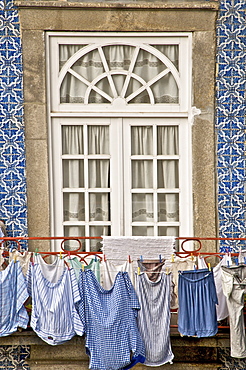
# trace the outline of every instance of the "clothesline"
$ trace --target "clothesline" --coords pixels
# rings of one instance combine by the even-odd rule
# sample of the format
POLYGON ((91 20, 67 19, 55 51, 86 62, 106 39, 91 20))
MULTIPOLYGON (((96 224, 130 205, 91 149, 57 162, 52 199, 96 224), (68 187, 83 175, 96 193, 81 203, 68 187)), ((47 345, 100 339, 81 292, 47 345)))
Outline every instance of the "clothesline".
MULTIPOLYGON (((89 252, 78 250, 79 249, 70 251, 64 248, 64 240, 69 240, 70 238, 65 239, 61 237, 61 250, 56 252, 39 250, 37 247, 35 251, 23 251, 23 253, 13 248, 8 248, 5 243, 8 238, 0 238, 0 240, 3 240, 3 244, 0 256, 11 257, 7 263, 12 261, 12 264, 9 263, 8 270, 6 268, 6 274, 10 272, 11 273, 20 268, 16 264, 13 268, 13 256, 15 255, 32 257, 27 274, 29 283, 31 283, 31 277, 34 273, 37 279, 42 277, 43 261, 47 272, 47 276, 48 282, 51 275, 50 267, 52 267, 53 274, 50 283, 57 283, 61 277, 67 275, 68 281, 70 276, 76 286, 76 281, 83 282, 83 289, 88 289, 91 287, 86 285, 85 280, 90 279, 90 284, 95 283, 94 280, 98 278, 98 274, 100 274, 100 269, 97 269, 98 265, 102 267, 102 275, 99 276, 99 280, 103 275, 103 279, 101 282, 104 289, 111 291, 106 286, 107 283, 111 287, 115 286, 111 283, 114 281, 117 271, 123 273, 117 275, 128 276, 127 279, 132 282, 132 287, 134 288, 136 284, 144 283, 148 276, 152 283, 157 283, 164 280, 173 280, 174 298, 169 309, 172 310, 179 308, 179 317, 182 317, 182 309, 180 312, 180 307, 183 308, 183 299, 187 299, 186 294, 189 290, 186 289, 184 284, 184 289, 180 288, 183 295, 181 298, 181 305, 177 305, 177 298, 180 298, 180 294, 176 295, 178 286, 177 281, 180 277, 179 271, 181 271, 182 285, 191 280, 194 282, 196 279, 199 285, 202 280, 209 278, 212 282, 215 270, 218 272, 224 265, 227 269, 227 260, 229 260, 232 267, 230 274, 237 268, 233 260, 233 267, 231 257, 234 256, 239 256, 241 252, 240 261, 245 262, 243 253, 244 251, 234 253, 228 252, 224 253, 216 252, 201 252, 202 244, 199 240, 199 248, 192 250, 184 250, 184 242, 181 245, 182 250, 173 252, 166 260, 160 253, 158 259, 156 254, 153 255, 154 259, 145 258, 143 255, 136 259, 132 259, 129 255, 125 255, 125 270, 121 269, 121 263, 114 264, 115 258, 109 259, 103 257, 106 255, 101 252, 89 252), (198 265, 201 262, 199 258, 203 259, 203 266, 207 265, 204 262, 204 257, 208 257, 211 256, 216 256, 220 257, 220 262, 213 268, 213 272, 208 272, 211 266, 209 264, 205 268, 198 265), (53 266, 47 266, 52 264, 46 262, 45 258, 51 256, 55 256, 57 257, 53 263, 53 266), (87 268, 86 274, 80 273, 79 280, 76 274, 78 270, 87 268), (81 263, 81 267, 72 266, 72 260, 77 260, 81 263), (137 269, 133 268, 132 261, 140 263, 137 269), (173 271, 165 264, 168 261, 173 267, 173 271), (71 268, 69 272, 64 263, 66 261, 71 268), (142 276, 136 276, 132 279, 133 275, 133 271, 142 276), (61 266, 66 273, 60 275, 61 266), (156 279, 155 274, 161 275, 160 279, 156 279), (156 264, 155 269, 152 269, 151 263, 156 264), (193 269, 196 270, 199 275, 195 276, 193 269), (89 260, 91 256, 92 266, 90 261, 87 267, 86 265, 89 260), (172 271, 174 276, 163 276, 165 275, 169 275, 172 271), (187 263, 187 266, 183 266, 182 263, 187 263), (163 270, 156 270, 160 267, 163 270), (96 274, 92 277, 93 272, 96 274), (113 266, 116 269, 112 269, 113 266)), ((217 328, 229 328, 229 326, 223 325, 224 326, 217 325, 216 318, 214 316, 213 321, 216 325, 216 331, 207 332, 208 335, 215 335, 217 331, 217 328)), ((38 280, 33 280, 32 283, 32 289, 34 292, 40 292, 38 280)), ((50 307, 51 311, 54 309, 53 304, 46 300, 45 294, 42 298, 50 307)), ((184 329, 185 335, 190 335, 182 325, 178 328, 184 329)), ((67 292, 71 294, 69 283, 68 285, 67 292)), ((217 274, 217 282, 221 282, 220 276, 219 278, 217 274)), ((215 298, 212 303, 215 309, 215 298)), ((170 325, 170 327, 177 327, 177 325, 170 325)), ((186 312, 183 317, 187 317, 186 312)), ((222 307, 221 302, 218 306, 222 307)), ((218 322, 225 319, 221 318, 218 322)), ((209 326, 206 330, 210 331, 209 326)), ((83 297, 84 290, 81 293, 83 297)), ((238 269, 243 266, 239 265, 238 269)), ((201 306, 197 305, 197 309, 201 306)), ((246 269, 246 264, 243 265, 246 269)), ((225 318, 229 316, 228 315, 223 317, 225 318)), ((190 319, 193 317, 190 314, 190 319)), ((216 285, 216 291, 218 292, 216 285)), ((196 238, 191 240, 196 240, 196 238)), ((140 293, 140 298, 142 297, 140 293)), ((163 286, 164 289, 165 284, 163 286)), ((223 297, 225 299, 224 294, 223 297)))

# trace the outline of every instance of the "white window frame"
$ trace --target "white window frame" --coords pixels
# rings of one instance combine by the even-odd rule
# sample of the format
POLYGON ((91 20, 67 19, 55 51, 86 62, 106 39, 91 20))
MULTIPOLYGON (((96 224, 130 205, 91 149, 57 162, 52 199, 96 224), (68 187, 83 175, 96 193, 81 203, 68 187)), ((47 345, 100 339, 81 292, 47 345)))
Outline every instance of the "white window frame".
MULTIPOLYGON (((192 60, 192 33, 86 33, 76 33, 46 32, 47 74, 47 96, 48 118, 49 149, 51 224, 51 236, 61 236, 62 229, 56 225, 62 225, 63 211, 61 203, 54 197, 54 193, 59 192, 58 185, 53 179, 62 179, 61 164, 54 162, 54 153, 61 153, 61 137, 57 130, 61 121, 65 122, 69 117, 74 122, 91 117, 100 119, 109 118, 117 120, 130 117, 137 119, 141 117, 168 120, 175 120, 179 126, 180 138, 180 176, 182 180, 180 195, 180 235, 193 236, 192 171, 191 134, 192 117, 191 104, 191 82, 192 60), (178 43, 180 52, 179 65, 180 104, 132 104, 127 106, 115 105, 110 109, 103 104, 84 105, 80 104, 59 104, 59 68, 58 52, 60 43, 82 44, 81 38, 88 40, 104 43, 109 36, 109 43, 113 44, 121 39, 125 41, 131 40, 140 44, 150 42, 157 44, 165 42, 171 44, 178 43), (54 134, 56 139, 52 140, 54 134)), ((120 221, 119 226, 112 231, 112 235, 122 235, 123 229, 121 225, 125 224, 125 234, 129 233, 129 228, 122 212, 116 211, 110 219, 117 217, 120 221)), ((123 160, 120 156, 115 159, 117 175, 113 184, 114 190, 117 186, 123 194, 123 179, 119 169, 123 160)), ((121 210, 126 199, 116 196, 117 206, 121 210)), ((121 133, 116 130, 114 134, 120 144, 123 145, 120 137, 121 133)), ((111 145, 118 145, 115 140, 111 145)))

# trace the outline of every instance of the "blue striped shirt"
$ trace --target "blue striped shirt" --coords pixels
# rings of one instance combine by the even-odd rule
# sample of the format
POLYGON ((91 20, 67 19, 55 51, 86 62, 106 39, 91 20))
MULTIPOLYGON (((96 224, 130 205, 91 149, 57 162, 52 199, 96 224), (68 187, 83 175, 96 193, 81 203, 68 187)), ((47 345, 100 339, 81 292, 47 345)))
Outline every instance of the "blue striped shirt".
POLYGON ((171 274, 166 274, 162 271, 159 277, 156 281, 152 281, 148 278, 147 273, 141 273, 140 275, 136 275, 136 291, 141 307, 137 320, 140 333, 143 339, 146 349, 146 360, 144 364, 148 366, 160 366, 168 362, 172 363, 174 356, 171 348, 170 329, 170 323, 171 315, 170 311, 171 289, 171 274))
POLYGON ((76 309, 76 304, 80 301, 80 297, 77 280, 73 269, 69 269, 64 265, 57 281, 56 277, 58 273, 57 268, 59 262, 58 258, 55 264, 48 265, 43 261, 41 256, 37 256, 35 264, 30 264, 27 274, 28 289, 29 293, 32 298, 32 303, 31 326, 38 336, 47 343, 53 345, 61 344, 71 339, 76 334, 82 336, 84 332, 84 328, 76 309), (45 276, 49 276, 48 280, 45 276))
POLYGON ((0 271, 0 308, 1 306, 0 315, 0 336, 6 336, 16 331, 18 327, 26 328, 28 323, 29 319, 27 312, 24 306, 24 304, 28 297, 27 286, 26 281, 21 268, 19 261, 16 262, 12 261, 11 262, 4 271, 0 271))
POLYGON ((143 342, 138 330, 136 320, 140 306, 133 286, 127 272, 119 272, 115 279, 114 284, 110 290, 105 290, 99 283, 91 270, 80 271, 79 287, 82 300, 79 306, 79 310, 80 316, 85 327, 86 339, 86 351, 90 358, 89 368, 97 370, 117 370, 123 368, 130 368, 138 362, 144 362, 145 358, 145 350, 143 342))

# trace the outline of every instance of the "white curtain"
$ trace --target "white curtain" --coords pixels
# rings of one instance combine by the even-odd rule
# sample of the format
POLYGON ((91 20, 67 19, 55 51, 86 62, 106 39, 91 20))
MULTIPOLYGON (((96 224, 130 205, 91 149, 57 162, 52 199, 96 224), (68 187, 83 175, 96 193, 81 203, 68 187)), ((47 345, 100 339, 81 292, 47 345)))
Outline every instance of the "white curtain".
MULTIPOLYGON (((78 221, 108 221, 110 217, 109 210, 110 210, 109 199, 109 159, 88 159, 88 173, 85 174, 85 168, 84 159, 72 159, 63 159, 63 186, 66 190, 63 195, 64 215, 64 221, 71 221, 75 223, 78 221), (92 190, 88 194, 89 197, 88 204, 85 204, 85 196, 84 191, 77 191, 81 188, 86 187, 92 190), (87 205, 87 215, 85 210, 87 205), (85 182, 85 175, 87 180, 85 182)), ((84 126, 69 126, 62 126, 62 153, 68 155, 84 155, 84 126)), ((88 130, 87 132, 88 140, 88 154, 91 155, 109 154, 109 134, 107 126, 86 126, 88 130)), ((81 236, 85 235, 85 230, 84 226, 74 226, 65 226, 65 236, 81 236)), ((90 232, 90 236, 108 235, 109 231, 107 226, 92 226, 90 232)), ((78 248, 78 242, 70 242, 66 244, 72 248, 78 248)), ((97 251, 97 243, 93 243, 97 251)))
MULTIPOLYGON (((179 189, 179 175, 178 160, 174 159, 160 159, 157 163, 157 189, 164 192, 159 191, 157 203, 158 211, 158 221, 167 222, 174 222, 179 221, 179 197, 177 193, 164 193, 165 189, 179 189)), ((137 126, 131 128, 131 144, 132 150, 131 154, 140 156, 153 155, 153 134, 152 127, 146 126, 137 126)), ((152 159, 148 160, 137 159, 132 161, 132 189, 153 189, 153 163, 152 159)), ((157 129, 157 154, 168 156, 178 155, 178 126, 159 126, 157 129)), ((132 221, 144 221, 148 222, 154 221, 154 212, 153 207, 154 201, 152 192, 147 193, 134 193, 132 196, 132 221)), ((142 227, 134 227, 134 235, 143 235, 143 231, 146 235, 153 235, 153 227, 148 227, 144 229, 142 227)), ((169 227, 159 230, 160 235, 178 235, 178 231, 177 227, 169 227)))
MULTIPOLYGON (((122 89, 125 81, 125 75, 119 72, 123 70, 128 72, 136 47, 128 45, 110 45, 102 48, 107 65, 110 71, 116 71, 120 73, 113 74, 112 78, 117 95, 121 96, 122 89)), ((97 48, 81 57, 71 66, 72 70, 77 73, 90 83, 105 72, 105 66, 97 48)), ((132 71, 130 71, 142 78, 146 83, 167 68, 161 60, 151 53, 144 50, 140 49, 132 71)), ((60 99, 61 103, 83 103, 88 85, 80 80, 69 72, 67 72, 60 89, 60 99)), ((172 74, 170 72, 163 77, 151 86, 155 99, 155 103, 178 103, 178 87, 172 74)), ((178 45, 152 45, 158 51, 168 57, 175 67, 178 67, 178 45)), ((85 45, 60 45, 60 69, 64 65, 67 60, 77 51, 85 45)), ((113 98, 114 94, 111 88, 107 77, 105 77, 96 84, 96 86, 113 98)), ((107 99, 93 89, 90 94, 88 103, 111 103, 107 99)), ((143 85, 132 76, 130 80, 125 96, 126 98, 143 85)), ((150 103, 149 97, 146 90, 129 101, 129 104, 136 103, 150 103)))

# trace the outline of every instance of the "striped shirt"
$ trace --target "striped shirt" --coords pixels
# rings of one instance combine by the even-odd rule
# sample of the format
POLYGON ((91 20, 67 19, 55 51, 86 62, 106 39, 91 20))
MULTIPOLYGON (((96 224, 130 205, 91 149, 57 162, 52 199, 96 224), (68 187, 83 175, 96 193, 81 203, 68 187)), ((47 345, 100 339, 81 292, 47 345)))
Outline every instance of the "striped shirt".
POLYGON ((28 297, 27 286, 22 270, 18 261, 15 264, 13 260, 4 271, 0 271, 0 305, 1 309, 0 320, 0 336, 6 336, 16 331, 18 327, 26 328, 28 323, 29 319, 27 312, 24 306, 24 304, 28 297))
POLYGON ((141 307, 137 320, 139 330, 144 342, 146 350, 146 359, 144 364, 148 366, 159 366, 169 362, 171 363, 174 356, 171 348, 170 331, 170 317, 171 319, 170 310, 171 288, 171 274, 166 274, 162 272, 156 281, 151 281, 148 277, 146 273, 136 274, 136 291, 141 307))
POLYGON ((54 345, 60 344, 69 340, 76 334, 83 336, 84 330, 82 323, 76 310, 76 305, 80 300, 80 296, 76 277, 73 269, 69 270, 65 266, 63 260, 57 258, 54 263, 49 265, 45 263, 40 255, 35 257, 35 264, 30 263, 29 269, 27 273, 28 290, 32 300, 31 327, 41 339, 49 344, 54 345))
POLYGON ((145 358, 145 351, 142 339, 139 334, 136 320, 140 306, 134 289, 127 272, 119 272, 115 279, 113 287, 109 290, 105 290, 98 282, 92 270, 80 271, 79 287, 82 300, 79 306, 79 310, 80 316, 85 327, 86 339, 86 350, 90 358, 89 368, 97 370, 115 370, 123 368, 129 368, 133 366, 138 362, 144 362, 145 358))

